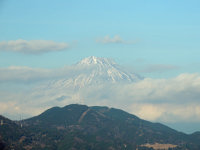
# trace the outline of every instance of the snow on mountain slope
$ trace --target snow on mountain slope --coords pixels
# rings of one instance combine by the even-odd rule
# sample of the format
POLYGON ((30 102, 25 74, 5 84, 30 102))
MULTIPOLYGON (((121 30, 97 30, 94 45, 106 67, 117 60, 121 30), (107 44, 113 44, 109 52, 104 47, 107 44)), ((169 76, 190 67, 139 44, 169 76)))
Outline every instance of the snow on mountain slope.
POLYGON ((120 96, 119 92, 123 90, 118 91, 117 88, 125 87, 125 85, 134 83, 142 79, 140 76, 126 72, 123 68, 116 64, 113 60, 106 58, 100 58, 92 56, 87 58, 86 58, 75 64, 71 66, 66 67, 64 71, 67 75, 62 75, 62 77, 49 81, 43 82, 35 88, 31 94, 31 96, 38 100, 43 102, 43 105, 48 106, 57 105, 61 106, 72 103, 86 103, 96 105, 92 101, 97 99, 102 101, 106 101, 113 98, 109 97, 116 94, 117 91, 120 96), (40 100, 37 98, 40 97, 40 100))
POLYGON ((100 84, 109 83, 117 83, 121 82, 125 83, 129 83, 137 81, 141 79, 138 75, 129 73, 125 71, 112 60, 107 58, 100 58, 93 56, 92 56, 82 60, 76 64, 72 66, 73 70, 76 70, 73 72, 77 72, 71 77, 68 77, 61 79, 53 81, 49 86, 54 87, 64 88, 68 87, 81 88, 90 85, 100 84))

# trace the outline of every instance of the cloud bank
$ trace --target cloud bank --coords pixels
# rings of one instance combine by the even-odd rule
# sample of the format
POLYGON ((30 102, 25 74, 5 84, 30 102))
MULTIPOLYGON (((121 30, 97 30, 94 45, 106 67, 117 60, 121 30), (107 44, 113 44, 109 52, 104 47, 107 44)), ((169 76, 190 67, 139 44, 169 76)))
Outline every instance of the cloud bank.
POLYGON ((151 121, 174 122, 178 121, 193 122, 200 122, 200 74, 182 74, 174 78, 168 79, 156 79, 146 78, 136 83, 129 84, 108 86, 106 88, 105 86, 97 88, 93 87, 89 89, 84 90, 80 95, 83 99, 88 100, 92 103, 96 100, 96 105, 108 105, 114 107, 122 108, 140 117, 151 121))
POLYGON ((34 68, 22 66, 9 66, 11 67, 4 68, 0 68, 0 82, 27 82, 40 81, 44 79, 45 79, 49 78, 53 76, 53 72, 51 70, 45 69, 34 68))
POLYGON ((65 78, 69 78, 74 76, 75 75, 86 72, 90 72, 92 69, 93 68, 88 69, 87 67, 74 67, 73 65, 71 66, 66 66, 62 68, 56 69, 50 69, 38 68, 34 68, 23 66, 11 66, 3 68, 0 68, 0 83, 7 83, 5 82, 14 83, 20 83, 18 82, 25 83, 30 83, 39 82, 47 80, 53 80, 65 78))
POLYGON ((69 48, 69 46, 68 44, 63 42, 64 43, 59 43, 54 41, 40 40, 31 40, 29 41, 21 39, 17 39, 19 40, 7 41, 1 41, 0 44, 0 51, 5 51, 18 52, 28 54, 38 54, 50 52, 56 51, 60 51, 65 50, 69 48))
POLYGON ((200 74, 181 74, 173 78, 165 79, 158 79, 146 78, 137 82, 125 84, 121 83, 116 83, 112 84, 108 83, 104 83, 100 84, 87 86, 79 89, 75 88, 70 84, 76 81, 70 80, 69 79, 76 74, 81 72, 75 71, 69 70, 69 68, 54 70, 48 70, 36 69, 25 67, 10 67, 8 68, 0 69, 0 80, 10 82, 17 82, 14 80, 32 80, 31 83, 36 85, 31 89, 27 90, 19 89, 17 91, 8 91, 4 89, 3 84, 0 87, 0 93, 1 97, 0 104, 0 114, 6 114, 10 113, 15 114, 21 114, 25 113, 24 116, 29 116, 36 115, 48 108, 55 106, 64 106, 73 103, 78 103, 90 105, 100 105, 120 108, 147 120, 171 123, 175 122, 200 122, 200 74), (63 81, 67 81, 68 84, 63 84, 63 81), (36 80, 44 82, 34 82, 36 80), (13 109, 8 109, 11 105, 13 109), (47 78, 48 80, 43 80, 47 78))

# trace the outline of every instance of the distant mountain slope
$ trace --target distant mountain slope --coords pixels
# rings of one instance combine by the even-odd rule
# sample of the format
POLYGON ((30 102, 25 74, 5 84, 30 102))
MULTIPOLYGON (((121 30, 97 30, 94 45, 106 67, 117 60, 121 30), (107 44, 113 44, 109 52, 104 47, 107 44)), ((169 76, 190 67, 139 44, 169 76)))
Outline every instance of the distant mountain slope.
POLYGON ((107 58, 103 58, 92 56, 82 60, 76 64, 71 66, 74 73, 75 72, 72 77, 64 77, 61 79, 53 81, 46 86, 49 88, 73 88, 77 89, 82 88, 86 86, 99 84, 112 83, 128 83, 137 81, 142 79, 139 75, 135 74, 129 73, 126 71, 112 60, 107 58))
POLYGON ((85 105, 72 104, 61 108, 59 107, 54 107, 35 117, 23 121, 23 128, 21 128, 16 124, 10 120, 11 129, 1 128, 0 133, 2 139, 7 145, 12 144, 8 141, 18 141, 21 138, 21 142, 17 145, 15 142, 14 146, 20 146, 25 149, 50 150, 54 149, 61 150, 103 150, 101 149, 110 150, 133 150, 137 149, 140 150, 157 149, 157 147, 168 149, 181 150, 200 150, 200 144, 199 142, 200 136, 199 132, 189 135, 176 131, 164 125, 157 123, 152 123, 141 119, 133 115, 121 110, 113 108, 95 106, 93 107, 89 107, 85 105), (15 140, 12 138, 12 134, 16 136, 15 140), (18 130, 10 130, 15 127, 18 130), (24 141, 21 135, 25 136, 24 141), (7 131, 7 137, 4 136, 7 131))
MULTIPOLYGON (((124 68, 120 66, 111 59, 91 56, 92 57, 85 58, 77 63, 70 66, 66 66, 59 74, 62 74, 57 78, 52 79, 54 80, 47 80, 43 82, 39 83, 39 85, 34 87, 31 94, 30 98, 35 100, 37 105, 42 102, 43 106, 47 107, 51 107, 57 105, 62 105, 72 103, 84 103, 91 104, 98 101, 103 100, 108 102, 114 99, 112 95, 108 94, 119 90, 121 86, 125 86, 134 83, 143 79, 143 78, 138 75, 134 73, 131 73, 124 68), (93 94, 98 91, 98 94, 93 94)), ((126 93, 125 91, 122 93, 126 93)))
POLYGON ((73 66, 76 68, 85 68, 92 71, 87 73, 88 75, 89 73, 91 78, 90 81, 93 82, 100 82, 100 80, 105 81, 109 81, 113 82, 113 83, 122 81, 131 82, 139 80, 140 78, 138 75, 129 73, 126 71, 115 62, 111 59, 99 57, 92 56, 82 60, 75 65, 73 66), (92 81, 92 80, 96 80, 97 81, 92 81))

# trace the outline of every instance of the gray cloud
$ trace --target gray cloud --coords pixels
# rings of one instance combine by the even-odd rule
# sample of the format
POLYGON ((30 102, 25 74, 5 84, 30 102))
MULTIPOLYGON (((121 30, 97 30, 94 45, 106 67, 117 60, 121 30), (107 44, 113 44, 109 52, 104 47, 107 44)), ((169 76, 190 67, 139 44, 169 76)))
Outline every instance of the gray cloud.
POLYGON ((52 70, 44 69, 34 68, 18 66, 9 66, 11 67, 4 68, 0 68, 0 82, 31 82, 35 81, 40 80, 40 81, 54 76, 54 72, 53 74, 52 70))
POLYGON ((161 73, 168 71, 176 70, 180 68, 179 67, 174 65, 162 64, 155 64, 153 65, 149 65, 144 68, 141 72, 148 73, 158 72, 161 73))
POLYGON ((1 41, 0 44, 0 51, 7 51, 18 52, 28 54, 38 54, 50 52, 56 51, 60 51, 65 50, 69 48, 69 45, 66 43, 59 43, 54 41, 38 40, 34 40, 28 41, 20 39, 19 40, 11 41, 1 41))
POLYGON ((38 68, 34 68, 23 66, 12 66, 4 68, 0 68, 0 83, 4 82, 5 84, 6 82, 13 83, 20 83, 18 82, 25 83, 31 83, 49 80, 53 80, 65 78, 69 78, 81 73, 90 72, 93 68, 92 66, 91 68, 80 66, 82 67, 74 67, 73 65, 71 66, 66 66, 62 68, 56 69, 50 69, 38 68))
POLYGON ((139 41, 126 41, 122 39, 119 35, 115 35, 113 38, 109 36, 105 36, 104 38, 100 38, 96 40, 96 42, 106 44, 114 44, 112 43, 117 44, 134 44, 138 42, 139 41))

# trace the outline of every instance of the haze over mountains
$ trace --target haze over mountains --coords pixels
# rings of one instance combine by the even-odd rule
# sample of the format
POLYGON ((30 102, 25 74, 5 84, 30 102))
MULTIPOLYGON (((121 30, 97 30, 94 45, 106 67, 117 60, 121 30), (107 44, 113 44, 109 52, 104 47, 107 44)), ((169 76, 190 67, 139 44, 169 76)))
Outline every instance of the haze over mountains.
POLYGON ((37 0, 28 1, 24 0, 0 0, 0 106, 0 120, 3 120, 0 127, 0 150, 6 146, 6 150, 19 149, 75 149, 85 149, 92 150, 94 146, 100 150, 107 149, 135 149, 140 148, 140 150, 149 149, 152 145, 155 149, 162 148, 199 150, 199 140, 200 122, 200 25, 200 0, 189 1, 183 0, 131 0, 123 1, 109 0, 93 1, 89 0, 79 1, 59 0, 61 1, 37 0), (129 113, 122 113, 111 108, 121 109, 129 113), (20 120, 25 120, 22 129, 20 120), (73 109, 74 118, 69 115, 73 109), (130 117, 130 113, 136 115, 130 117))
MULTIPOLYGON (((198 101, 200 85, 199 84, 200 78, 198 74, 182 74, 176 77, 168 79, 160 79, 144 78, 136 73, 130 73, 126 68, 119 65, 111 59, 107 58, 101 58, 93 56, 82 59, 73 65, 64 67, 60 69, 50 70, 27 68, 13 67, 9 69, 0 70, 3 75, 8 81, 13 82, 10 86, 17 84, 16 88, 9 90, 9 93, 1 93, 4 102, 0 102, 1 112, 10 118, 19 119, 20 114, 25 118, 37 115, 45 110, 54 106, 65 106, 66 104, 77 103, 90 105, 109 106, 123 109, 140 117, 150 121, 156 121, 169 124, 179 130, 190 133, 199 130, 200 114, 200 107, 198 101), (190 125, 190 129, 188 126, 182 127, 182 124, 190 125), (22 84, 20 88, 18 88, 19 84, 19 79, 22 84), (23 81, 22 78, 27 80, 23 81)), ((2 84, 2 88, 7 87, 2 84)))
POLYGON ((71 66, 72 68, 73 76, 70 78, 64 78, 60 80, 56 80, 48 86, 52 87, 65 88, 69 87, 72 88, 72 87, 77 88, 81 88, 89 86, 98 86, 98 84, 117 83, 130 83, 135 82, 142 79, 139 75, 135 74, 132 74, 126 71, 121 67, 115 63, 112 59, 104 58, 98 58, 94 56, 92 56, 82 60, 76 64, 71 66))

